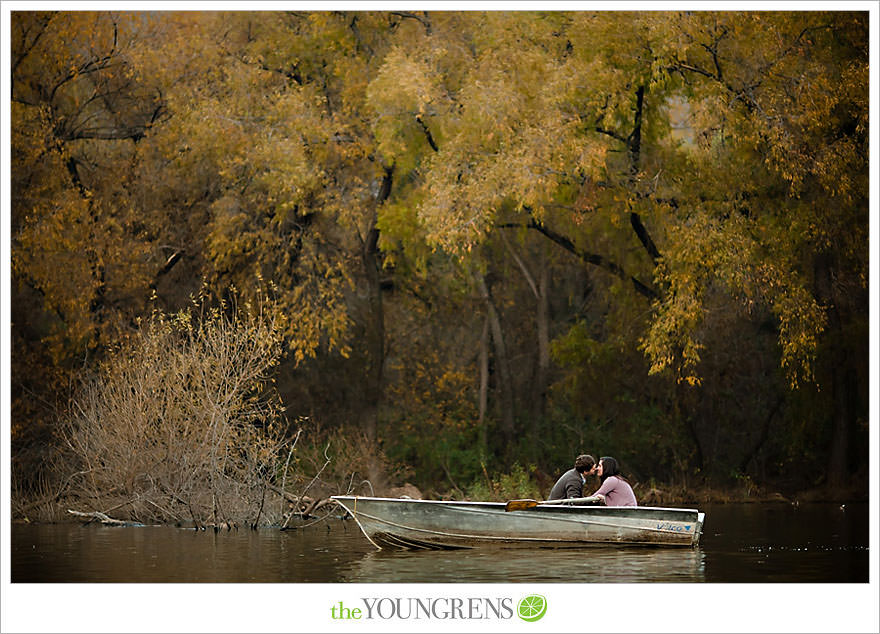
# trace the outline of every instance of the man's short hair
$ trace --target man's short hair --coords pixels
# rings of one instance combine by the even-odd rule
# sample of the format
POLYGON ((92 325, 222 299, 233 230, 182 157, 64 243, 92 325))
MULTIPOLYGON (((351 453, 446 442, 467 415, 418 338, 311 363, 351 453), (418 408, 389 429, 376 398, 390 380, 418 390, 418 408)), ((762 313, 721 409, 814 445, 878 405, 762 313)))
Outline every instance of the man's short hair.
POLYGON ((582 473, 591 469, 596 463, 595 459, 591 455, 583 454, 577 457, 575 461, 575 468, 577 471, 582 473))

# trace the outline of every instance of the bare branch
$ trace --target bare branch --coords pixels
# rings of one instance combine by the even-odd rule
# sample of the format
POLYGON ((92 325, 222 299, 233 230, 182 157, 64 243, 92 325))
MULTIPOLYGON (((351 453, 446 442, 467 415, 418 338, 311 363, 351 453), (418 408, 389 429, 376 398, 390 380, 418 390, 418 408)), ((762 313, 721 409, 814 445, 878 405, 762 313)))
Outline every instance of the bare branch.
POLYGON ((642 244, 651 257, 653 262, 656 264, 660 257, 660 253, 643 223, 639 214, 635 212, 630 212, 630 222, 633 229, 642 244))
POLYGON ((405 19, 412 19, 416 20, 422 24, 425 29, 426 35, 431 35, 431 25, 428 16, 427 12, 424 12, 425 17, 423 18, 414 13, 410 12, 403 12, 401 11, 397 12, 393 11, 389 13, 391 14, 405 19))
POLYGON ((659 293, 633 276, 628 275, 623 268, 603 256, 587 252, 579 248, 569 239, 531 218, 527 225, 515 224, 508 224, 500 225, 501 228, 520 228, 524 227, 535 230, 542 234, 586 263, 596 266, 609 272, 621 279, 631 281, 635 290, 647 298, 652 300, 659 299, 659 293))
POLYGON ((423 120, 421 115, 417 115, 416 120, 422 128, 426 136, 428 142, 431 148, 436 152, 438 151, 438 147, 429 129, 423 120))
POLYGON ((536 283, 525 264, 512 248, 506 235, 503 231, 501 235, 503 243, 520 268, 535 297, 540 298, 536 283))

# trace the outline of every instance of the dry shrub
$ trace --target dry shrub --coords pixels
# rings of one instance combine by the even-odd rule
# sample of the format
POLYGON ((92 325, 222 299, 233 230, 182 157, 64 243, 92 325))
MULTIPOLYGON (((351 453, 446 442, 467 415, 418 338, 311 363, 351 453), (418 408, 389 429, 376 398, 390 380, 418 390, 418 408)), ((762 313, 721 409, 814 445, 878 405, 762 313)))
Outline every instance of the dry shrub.
POLYGON ((280 317, 272 302, 265 301, 256 306, 234 302, 209 309, 206 297, 195 301, 192 310, 168 316, 158 311, 102 365, 97 375, 82 383, 66 443, 78 461, 78 467, 69 477, 71 484, 67 503, 138 521, 192 521, 198 524, 277 522, 279 505, 268 486, 285 445, 283 409, 271 385, 270 373, 282 354, 280 317))

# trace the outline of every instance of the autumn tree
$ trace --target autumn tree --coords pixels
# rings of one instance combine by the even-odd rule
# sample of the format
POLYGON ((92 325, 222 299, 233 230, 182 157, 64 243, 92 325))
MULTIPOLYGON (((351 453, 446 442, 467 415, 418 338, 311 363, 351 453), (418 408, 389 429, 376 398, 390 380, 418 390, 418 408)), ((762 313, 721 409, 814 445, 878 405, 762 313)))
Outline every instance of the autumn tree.
POLYGON ((151 24, 140 16, 89 12, 14 12, 11 21, 11 174, 13 309, 13 440, 41 437, 52 433, 52 417, 61 409, 73 369, 86 365, 105 347, 123 337, 133 317, 143 310, 149 286, 167 271, 168 265, 155 251, 148 232, 126 190, 135 145, 167 115, 160 88, 139 74, 130 55, 150 37, 151 24))
POLYGON ((277 370, 290 406, 389 446, 462 490, 487 455, 504 465, 524 455, 556 465, 574 441, 618 445, 649 477, 743 471, 774 460, 776 473, 832 447, 828 482, 842 482, 853 435, 866 415, 864 341, 867 330, 867 15, 829 12, 290 12, 20 13, 13 20, 13 256, 17 397, 41 387, 40 367, 63 383, 77 362, 128 336, 151 295, 162 308, 175 310, 205 278, 217 295, 247 294, 271 280, 284 314, 287 357, 277 370), (445 449, 432 452, 424 446, 444 437, 445 449), (737 450, 721 457, 716 448, 727 441, 737 450), (810 428, 796 426, 803 410, 810 428))
MULTIPOLYGON (((698 385, 707 294, 717 286, 747 309, 756 303, 770 308, 778 325, 781 362, 793 387, 813 380, 821 340, 840 341, 844 315, 863 311, 865 295, 867 182, 862 158, 866 148, 866 18, 865 14, 647 13, 478 14, 456 32, 458 45, 416 47, 390 56, 379 77, 401 75, 404 68, 417 78, 400 84, 388 101, 396 104, 398 125, 389 128, 400 146, 415 125, 430 129, 440 148, 425 159, 421 192, 412 196, 430 242, 456 252, 469 252, 494 232, 515 224, 535 230, 584 261, 629 284, 655 311, 640 341, 655 373, 672 371, 678 385, 698 385), (670 109, 682 103, 689 113, 693 139, 682 142, 671 130, 670 109), (449 64, 457 54, 468 61, 449 64)), ((853 398, 845 392, 854 384, 841 379, 830 388, 835 400, 830 482, 843 478, 853 398)))

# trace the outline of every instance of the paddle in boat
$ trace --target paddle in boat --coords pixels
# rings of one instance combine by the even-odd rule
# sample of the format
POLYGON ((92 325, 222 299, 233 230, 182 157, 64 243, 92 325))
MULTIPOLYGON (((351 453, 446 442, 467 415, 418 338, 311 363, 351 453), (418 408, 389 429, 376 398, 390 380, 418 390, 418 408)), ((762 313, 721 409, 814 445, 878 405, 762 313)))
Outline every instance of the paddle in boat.
POLYGON ((334 500, 355 520, 368 540, 377 548, 432 549, 470 548, 488 545, 529 545, 543 547, 574 547, 601 544, 629 544, 695 547, 699 542, 705 514, 693 509, 651 507, 619 507, 596 505, 597 499, 592 497, 540 502, 533 500, 513 500, 506 502, 450 501, 351 496, 332 496, 334 500))

